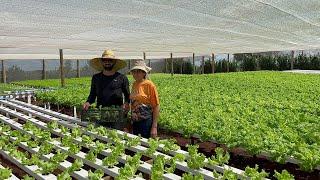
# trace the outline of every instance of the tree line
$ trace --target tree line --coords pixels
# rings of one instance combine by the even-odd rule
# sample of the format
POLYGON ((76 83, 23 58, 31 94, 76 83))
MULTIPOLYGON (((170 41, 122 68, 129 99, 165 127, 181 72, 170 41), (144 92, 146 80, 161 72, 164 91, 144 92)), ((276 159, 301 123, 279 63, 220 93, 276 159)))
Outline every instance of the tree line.
MULTIPOLYGON (((215 61, 214 65, 214 69, 215 73, 227 72, 250 71, 268 70, 277 71, 290 70, 293 65, 293 69, 308 70, 320 70, 320 57, 315 55, 311 56, 304 55, 302 54, 297 56, 292 59, 292 55, 279 55, 275 56, 267 55, 269 56, 258 54, 235 54, 233 60, 229 61, 226 59, 215 61)), ((207 74, 212 73, 212 60, 208 59, 204 61, 204 69, 202 61, 199 66, 193 67, 193 62, 189 61, 185 61, 181 58, 173 58, 173 72, 176 74, 200 74, 202 73, 207 74)), ((166 63, 167 68, 162 71, 164 72, 171 73, 171 60, 167 58, 166 63)))

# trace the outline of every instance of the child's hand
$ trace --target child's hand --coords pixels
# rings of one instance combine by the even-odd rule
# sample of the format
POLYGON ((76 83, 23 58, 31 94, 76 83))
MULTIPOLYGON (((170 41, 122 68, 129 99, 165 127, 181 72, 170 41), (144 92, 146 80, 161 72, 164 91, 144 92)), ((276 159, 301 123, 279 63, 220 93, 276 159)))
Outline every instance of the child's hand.
POLYGON ((136 113, 132 113, 131 118, 133 121, 137 121, 138 119, 138 115, 136 113))

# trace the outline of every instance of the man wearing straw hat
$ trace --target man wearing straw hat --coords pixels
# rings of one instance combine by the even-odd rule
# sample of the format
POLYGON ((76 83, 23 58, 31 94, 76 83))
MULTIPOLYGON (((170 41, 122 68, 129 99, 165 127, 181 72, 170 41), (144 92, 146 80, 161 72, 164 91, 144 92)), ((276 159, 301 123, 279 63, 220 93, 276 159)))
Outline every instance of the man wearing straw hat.
MULTIPOLYGON (((117 106, 121 106, 128 111, 129 107, 129 95, 130 95, 128 78, 124 75, 116 71, 126 67, 126 62, 117 58, 115 58, 114 53, 110 50, 105 50, 102 55, 102 57, 95 58, 90 61, 90 66, 96 70, 101 72, 96 74, 92 77, 90 93, 87 100, 83 105, 83 110, 88 110, 91 104, 97 99, 97 107, 101 106, 104 107, 117 106)), ((108 123, 99 124, 101 125, 121 130, 126 126, 126 122, 112 122, 108 123)))

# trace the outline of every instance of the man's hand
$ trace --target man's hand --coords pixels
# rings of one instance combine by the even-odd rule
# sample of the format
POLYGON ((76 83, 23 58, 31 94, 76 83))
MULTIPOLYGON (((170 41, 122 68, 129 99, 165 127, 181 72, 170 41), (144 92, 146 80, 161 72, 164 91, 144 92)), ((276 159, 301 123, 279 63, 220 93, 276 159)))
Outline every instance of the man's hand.
POLYGON ((83 104, 83 110, 87 111, 89 109, 90 105, 90 104, 91 103, 87 102, 83 104))
POLYGON ((150 133, 152 138, 156 138, 157 136, 157 128, 156 127, 152 127, 151 130, 151 132, 150 133))

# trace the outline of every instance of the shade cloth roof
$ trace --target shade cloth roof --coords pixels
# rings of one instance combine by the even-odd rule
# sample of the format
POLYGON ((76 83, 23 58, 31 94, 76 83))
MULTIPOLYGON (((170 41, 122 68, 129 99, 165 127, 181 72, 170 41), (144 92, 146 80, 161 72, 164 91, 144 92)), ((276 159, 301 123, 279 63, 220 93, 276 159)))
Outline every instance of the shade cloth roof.
POLYGON ((64 49, 65 58, 91 58, 102 53, 104 49, 114 49, 118 57, 125 58, 142 58, 142 52, 146 52, 148 58, 169 57, 169 53, 173 52, 175 56, 190 56, 192 52, 197 54, 226 53, 236 53, 270 51, 313 49, 320 49, 320 0, 314 0, 89 0, 0 0, 0 59, 31 58, 59 58, 58 49, 64 49))

